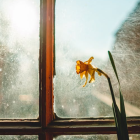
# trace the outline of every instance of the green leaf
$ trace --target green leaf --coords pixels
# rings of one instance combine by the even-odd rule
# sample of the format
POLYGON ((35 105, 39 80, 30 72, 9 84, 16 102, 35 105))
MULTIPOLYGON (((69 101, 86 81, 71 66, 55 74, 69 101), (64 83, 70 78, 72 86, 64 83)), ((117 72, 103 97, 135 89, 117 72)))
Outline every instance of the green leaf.
MULTIPOLYGON (((118 127, 120 130, 122 135, 122 139, 125 140, 129 140, 128 130, 127 127, 127 123, 125 109, 123 97, 121 93, 120 81, 119 80, 115 64, 111 53, 110 52, 109 50, 108 52, 109 56, 112 66, 117 78, 119 85, 120 99, 120 107, 121 111, 120 116, 120 120, 117 121, 120 121, 121 119, 121 122, 118 122, 118 127), (119 125, 120 123, 120 127, 119 125)), ((115 110, 118 112, 118 109, 115 110)))
POLYGON ((123 97, 121 93, 121 90, 120 92, 120 103, 121 115, 122 125, 124 132, 123 131, 123 136, 125 140, 129 140, 128 130, 127 127, 127 123, 125 109, 123 97))
POLYGON ((112 55, 110 51, 108 51, 108 53, 112 66, 115 73, 118 81, 119 83, 120 84, 117 72, 116 68, 112 55))
POLYGON ((112 86, 110 79, 111 78, 107 78, 110 90, 112 98, 113 104, 117 105, 116 104, 116 102, 113 89, 112 86))
POLYGON ((116 127, 117 131, 117 134, 118 140, 121 140, 121 130, 119 128, 119 123, 118 119, 117 115, 118 117, 117 112, 119 111, 116 111, 115 106, 112 102, 112 104, 113 112, 115 120, 116 127))

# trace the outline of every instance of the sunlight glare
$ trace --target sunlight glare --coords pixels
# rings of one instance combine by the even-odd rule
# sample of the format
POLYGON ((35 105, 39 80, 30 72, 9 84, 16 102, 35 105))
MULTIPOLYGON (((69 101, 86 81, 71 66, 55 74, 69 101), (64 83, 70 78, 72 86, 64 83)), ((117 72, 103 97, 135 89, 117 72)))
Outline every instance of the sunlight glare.
POLYGON ((31 4, 26 1, 19 1, 18 3, 18 1, 12 5, 10 11, 10 15, 12 26, 19 34, 24 35, 29 35, 33 33, 34 33, 34 32, 38 26, 39 22, 39 19, 38 14, 36 14, 35 8, 31 4))

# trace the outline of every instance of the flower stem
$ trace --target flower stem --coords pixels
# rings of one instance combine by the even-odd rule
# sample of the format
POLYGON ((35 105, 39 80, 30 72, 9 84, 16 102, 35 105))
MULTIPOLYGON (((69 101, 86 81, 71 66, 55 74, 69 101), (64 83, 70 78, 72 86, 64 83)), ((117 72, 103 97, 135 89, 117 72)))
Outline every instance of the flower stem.
POLYGON ((110 78, 106 73, 101 70, 102 69, 97 68, 96 71, 99 72, 107 78, 109 85, 111 93, 112 99, 114 104, 116 105, 116 103, 113 90, 112 85, 110 79, 110 78))

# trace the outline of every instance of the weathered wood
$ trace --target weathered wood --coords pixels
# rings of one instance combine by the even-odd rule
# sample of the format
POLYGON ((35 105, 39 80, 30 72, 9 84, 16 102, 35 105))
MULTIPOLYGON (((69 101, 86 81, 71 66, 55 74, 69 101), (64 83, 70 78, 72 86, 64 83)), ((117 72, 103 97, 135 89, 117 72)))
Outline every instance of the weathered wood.
MULTIPOLYGON (((40 114, 41 118, 41 125, 43 130, 41 131, 45 130, 46 126, 51 122, 53 121, 53 82, 54 63, 54 51, 53 53, 54 45, 54 11, 55 1, 53 0, 43 0, 43 5, 41 6, 43 17, 41 24, 42 24, 42 36, 43 38, 41 42, 42 47, 41 56, 42 54, 41 61, 41 71, 40 69, 42 83, 41 84, 41 95, 40 99, 41 103, 40 114)), ((46 133, 46 135, 43 139, 49 140, 53 140, 53 138, 51 134, 50 133, 46 133)))
MULTIPOLYGON (((0 122, 0 134, 3 135, 15 135, 13 134, 19 135, 17 134, 22 135, 26 134, 29 135, 39 135, 39 137, 43 137, 43 135, 45 135, 45 139, 52 138, 53 135, 69 135, 96 134, 116 134, 116 129, 115 125, 114 120, 113 118, 101 118, 95 119, 61 119, 52 121, 50 124, 43 128, 38 120, 30 120, 32 121, 26 120, 11 120, 13 121, 8 120, 4 120, 0 122)), ((128 128, 129 134, 140 134, 140 119, 131 117, 132 118, 128 118, 127 122, 128 124, 128 128)))
POLYGON ((2 120, 1 118, 0 123, 0 127, 3 126, 14 126, 12 127, 19 126, 28 126, 37 127, 41 126, 41 124, 39 120, 35 120, 27 119, 29 120, 25 119, 20 119, 19 120, 17 119, 12 120, 14 119, 11 120, 9 119, 10 120, 6 119, 2 120))
POLYGON ((53 135, 50 133, 45 133, 45 139, 48 140, 53 140, 53 135))
MULTIPOLYGON (((54 134, 52 135, 66 135, 89 134, 116 134, 116 129, 115 125, 114 120, 113 118, 103 119, 99 118, 101 119, 74 119, 60 120, 56 120, 52 122, 46 127, 46 131, 47 131, 54 134)), ((129 134, 140 134, 140 119, 131 117, 133 118, 128 118, 127 124, 128 122, 128 128, 129 134)))
POLYGON ((7 127, 3 126, 1 127, 0 128, 0 135, 38 135, 42 133, 42 128, 40 127, 36 127, 32 126, 34 127, 30 126, 5 126, 7 127))
POLYGON ((40 68, 41 86, 40 84, 41 90, 41 94, 40 98, 41 106, 40 110, 41 121, 42 127, 46 127, 53 119, 53 56, 54 38, 54 0, 44 0, 42 5, 41 6, 41 14, 42 12, 41 18, 42 16, 41 23, 42 27, 41 30, 41 34, 43 37, 43 39, 41 39, 41 54, 40 61, 41 63, 40 68))

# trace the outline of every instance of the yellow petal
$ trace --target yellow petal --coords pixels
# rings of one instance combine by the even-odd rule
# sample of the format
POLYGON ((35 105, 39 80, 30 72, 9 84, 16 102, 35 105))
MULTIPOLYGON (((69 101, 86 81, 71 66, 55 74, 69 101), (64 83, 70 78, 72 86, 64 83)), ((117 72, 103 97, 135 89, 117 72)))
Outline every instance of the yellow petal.
POLYGON ((95 81, 95 72, 93 72, 93 74, 91 76, 89 83, 91 83, 95 81))
POLYGON ((86 71, 85 73, 86 81, 84 85, 83 86, 84 88, 87 83, 88 77, 88 72, 86 71))
POLYGON ((94 58, 93 56, 89 58, 90 59, 84 62, 86 64, 90 64, 94 58))
POLYGON ((96 68, 92 68, 94 67, 90 64, 88 66, 88 73, 89 73, 91 77, 89 83, 96 81, 95 80, 95 72, 96 68))
POLYGON ((86 71, 85 71, 81 73, 80 74, 80 78, 82 79, 85 74, 86 71))
POLYGON ((93 56, 89 58, 88 63, 89 65, 91 63, 94 58, 93 56))
POLYGON ((93 73, 94 72, 95 72, 96 67, 95 69, 91 64, 88 64, 88 72, 91 76, 93 73))

